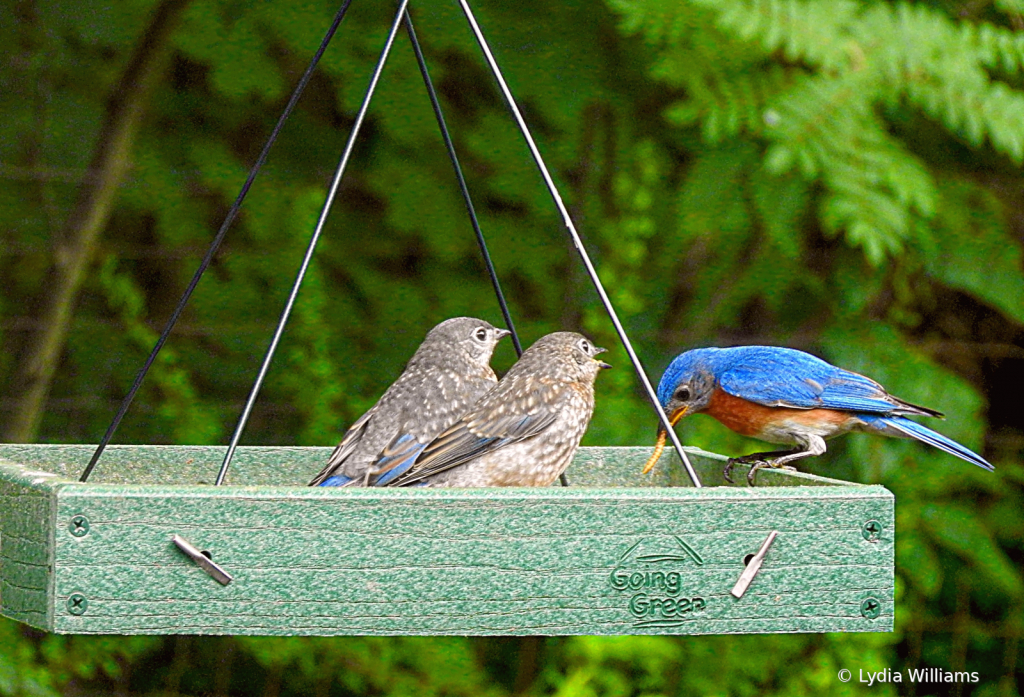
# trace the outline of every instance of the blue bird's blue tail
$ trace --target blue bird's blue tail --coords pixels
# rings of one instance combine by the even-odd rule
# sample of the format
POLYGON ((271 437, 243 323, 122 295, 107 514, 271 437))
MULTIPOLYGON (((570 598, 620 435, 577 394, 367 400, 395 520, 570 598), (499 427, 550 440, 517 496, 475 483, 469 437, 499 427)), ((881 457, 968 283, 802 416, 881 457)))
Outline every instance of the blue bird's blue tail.
POLYGON ((875 431, 884 435, 910 438, 915 439, 949 453, 989 471, 994 470, 994 466, 982 457, 964 446, 912 420, 901 417, 886 417, 864 414, 857 415, 867 426, 867 431, 875 431))

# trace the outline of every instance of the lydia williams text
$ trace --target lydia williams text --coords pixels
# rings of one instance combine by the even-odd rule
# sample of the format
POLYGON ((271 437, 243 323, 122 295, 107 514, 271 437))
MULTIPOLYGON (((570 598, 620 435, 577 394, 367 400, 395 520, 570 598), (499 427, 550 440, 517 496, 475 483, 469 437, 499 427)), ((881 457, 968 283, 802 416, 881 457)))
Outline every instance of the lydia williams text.
POLYGON ((859 670, 859 682, 871 685, 878 683, 897 683, 906 681, 916 683, 977 683, 980 679, 979 673, 975 671, 970 672, 962 671, 954 672, 938 668, 922 668, 920 669, 908 669, 904 672, 887 669, 882 671, 874 672, 859 670))

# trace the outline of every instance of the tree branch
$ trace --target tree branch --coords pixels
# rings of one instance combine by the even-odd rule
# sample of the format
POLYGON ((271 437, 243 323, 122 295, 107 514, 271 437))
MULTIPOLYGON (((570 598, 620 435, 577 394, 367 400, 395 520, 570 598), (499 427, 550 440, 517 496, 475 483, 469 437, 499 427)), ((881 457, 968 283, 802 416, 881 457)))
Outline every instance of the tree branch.
POLYGON ((64 348, 71 318, 86 270, 93 259, 100 233, 108 222, 119 188, 130 165, 133 147, 141 124, 144 107, 164 71, 169 41, 178 18, 191 0, 164 0, 157 6, 148 27, 138 43, 108 104, 102 128, 91 162, 72 212, 58 236, 48 291, 40 312, 42 327, 25 345, 12 381, 13 392, 17 403, 12 419, 6 426, 3 436, 9 442, 27 442, 35 438, 58 363, 64 348))

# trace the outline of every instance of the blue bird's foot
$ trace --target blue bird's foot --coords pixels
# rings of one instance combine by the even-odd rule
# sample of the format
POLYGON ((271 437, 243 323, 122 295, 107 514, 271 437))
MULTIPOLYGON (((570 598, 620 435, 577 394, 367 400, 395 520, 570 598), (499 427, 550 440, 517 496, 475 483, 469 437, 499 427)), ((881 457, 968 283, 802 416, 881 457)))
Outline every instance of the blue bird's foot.
POLYGON ((722 472, 724 480, 731 484, 735 483, 731 476, 733 468, 736 464, 740 464, 737 458, 730 458, 727 462, 722 472))
POLYGON ((796 468, 792 466, 781 464, 775 461, 758 461, 751 467, 747 474, 747 478, 748 482, 751 487, 755 486, 755 479, 757 471, 767 468, 774 469, 781 469, 791 471, 796 471, 796 468))
POLYGON ((730 483, 735 483, 731 476, 734 466, 738 464, 751 465, 747 475, 747 481, 751 487, 755 486, 756 471, 767 468, 796 471, 796 468, 785 464, 785 456, 793 455, 795 451, 773 451, 756 453, 729 459, 723 471, 723 478, 730 483))

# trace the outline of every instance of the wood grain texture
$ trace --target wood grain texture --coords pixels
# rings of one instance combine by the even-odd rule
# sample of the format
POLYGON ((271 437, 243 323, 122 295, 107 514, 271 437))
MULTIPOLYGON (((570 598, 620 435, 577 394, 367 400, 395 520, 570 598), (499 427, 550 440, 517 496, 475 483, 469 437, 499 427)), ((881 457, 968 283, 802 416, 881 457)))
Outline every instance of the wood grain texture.
MULTIPOLYGON (((574 464, 574 482, 601 485, 528 489, 434 490, 348 490, 276 485, 218 487, 156 484, 82 484, 52 477, 34 484, 24 468, 0 460, 0 491, 23 513, 0 518, 4 614, 60 633, 329 634, 683 634, 833 631, 891 631, 893 622, 893 496, 881 486, 844 485, 785 473, 769 473, 775 485, 756 488, 637 486, 648 448, 583 449, 574 464), (31 608, 50 608, 50 615, 29 614, 8 603, 8 587, 17 588, 24 568, 6 559, 53 563, 51 578, 31 577, 26 587, 39 594, 31 608), (171 544, 174 533, 209 552, 236 580, 221 587, 171 544), (740 601, 729 595, 748 555, 756 551, 772 529, 779 533, 748 593, 740 601), (89 600, 85 614, 70 614, 65 601, 75 593, 89 600), (87 535, 71 536, 67 523, 78 514, 89 520, 87 535), (878 520, 883 529, 878 541, 866 541, 862 529, 867 520, 878 520), (879 601, 879 617, 866 619, 860 607, 867 597, 879 601), (781 483, 812 483, 818 486, 785 486, 781 483)), ((257 479, 302 482, 320 466, 330 449, 252 448, 237 473, 257 479)), ((132 473, 159 479, 178 461, 213 462, 221 448, 161 449, 123 447, 107 466, 130 461, 132 473)), ((70 446, 36 446, 47 450, 26 465, 68 463, 60 473, 74 475, 81 461, 70 446)), ((28 459, 26 446, 0 446, 0 457, 28 459)), ((721 460, 711 455, 697 459, 708 473, 721 469, 721 460)), ((657 476, 668 480, 680 474, 670 469, 657 476)))
MULTIPOLYGON (((88 483, 135 484, 213 484, 227 447, 219 446, 112 446, 106 449, 88 483)), ((648 487, 691 486, 677 455, 669 448, 649 477, 640 474, 653 447, 585 447, 579 449, 567 473, 574 485, 648 487)), ((231 485, 305 485, 320 471, 334 448, 328 447, 243 446, 238 448, 225 483, 231 485)), ((0 462, 38 468, 76 481, 96 448, 90 445, 36 445, 0 444, 0 462)), ((735 484, 729 485, 721 475, 727 457, 697 448, 684 448, 705 486, 747 486, 745 479, 746 466, 735 467, 735 484)), ((758 475, 758 486, 821 486, 849 484, 843 481, 783 470, 761 471, 758 475)))
POLYGON ((39 628, 51 628, 53 623, 53 610, 52 603, 55 538, 54 527, 56 504, 56 485, 60 478, 50 473, 33 468, 20 466, 0 460, 0 614, 39 628))

